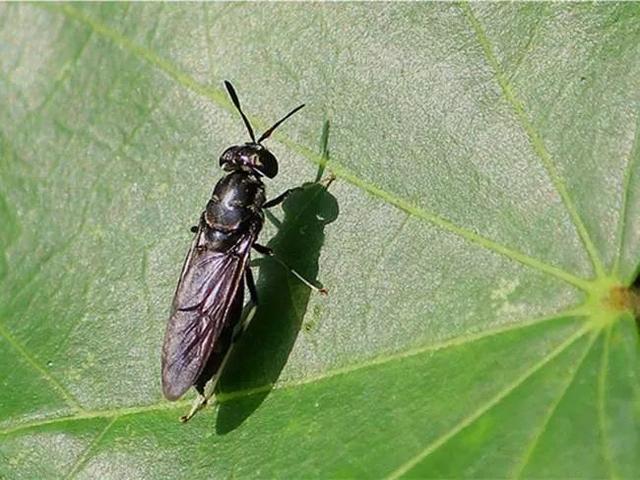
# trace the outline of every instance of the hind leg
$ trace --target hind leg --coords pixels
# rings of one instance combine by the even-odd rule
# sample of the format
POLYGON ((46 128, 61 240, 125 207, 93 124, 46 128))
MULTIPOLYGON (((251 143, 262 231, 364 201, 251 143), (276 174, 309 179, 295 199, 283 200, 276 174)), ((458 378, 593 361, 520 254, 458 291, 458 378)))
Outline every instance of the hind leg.
MULTIPOLYGON (((211 358, 194 386, 198 394, 189 412, 180 418, 181 423, 186 423, 198 412, 206 406, 213 395, 217 384, 227 362, 233 347, 247 328, 255 313, 258 301, 257 290, 250 267, 246 266, 245 279, 249 291, 250 299, 246 310, 240 313, 242 319, 229 331, 222 334, 221 342, 223 346, 217 351, 212 352, 211 358), (221 352, 225 353, 221 359, 221 352)), ((236 296, 230 317, 235 317, 234 312, 241 311, 244 294, 241 284, 236 296)))

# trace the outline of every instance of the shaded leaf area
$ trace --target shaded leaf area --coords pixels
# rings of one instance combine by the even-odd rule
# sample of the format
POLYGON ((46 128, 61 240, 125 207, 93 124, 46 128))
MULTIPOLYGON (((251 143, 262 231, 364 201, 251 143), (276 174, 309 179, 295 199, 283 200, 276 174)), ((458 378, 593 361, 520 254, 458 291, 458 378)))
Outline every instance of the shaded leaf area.
POLYGON ((638 477, 640 403, 637 327, 629 314, 612 311, 602 299, 609 285, 631 283, 638 268, 638 185, 640 73, 637 5, 438 5, 62 4, 0 5, 0 478, 143 478, 235 476, 492 477, 517 476, 638 477), (285 124, 269 145, 280 162, 280 175, 267 185, 271 198, 290 186, 304 186, 273 213, 260 239, 301 272, 330 289, 326 299, 313 294, 271 260, 256 261, 261 308, 230 361, 220 385, 220 405, 206 410, 185 427, 176 421, 189 402, 169 403, 160 398, 159 352, 169 304, 194 224, 219 174, 216 157, 229 145, 247 139, 242 124, 220 87, 223 79, 231 79, 258 131, 304 100, 308 107, 285 124), (324 161, 338 179, 327 189, 312 183, 324 161))

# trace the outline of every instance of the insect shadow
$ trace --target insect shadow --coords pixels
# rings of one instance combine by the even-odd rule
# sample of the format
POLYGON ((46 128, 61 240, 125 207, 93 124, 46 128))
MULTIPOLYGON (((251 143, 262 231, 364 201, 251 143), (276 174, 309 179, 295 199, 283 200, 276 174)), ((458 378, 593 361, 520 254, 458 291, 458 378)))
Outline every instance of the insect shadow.
MULTIPOLYGON (((312 291, 273 259, 264 257, 260 262, 260 269, 257 282, 259 305, 254 318, 231 354, 218 386, 218 390, 221 401, 217 416, 216 431, 220 434, 228 433, 243 423, 262 403, 269 394, 277 380, 287 360, 302 325, 312 291)), ((284 217, 281 223, 276 223, 279 232, 267 243, 278 257, 306 278, 312 281, 317 278, 319 255, 325 239, 325 227, 336 219, 339 213, 338 202, 323 183, 304 183, 300 189, 293 192, 283 203, 284 217)))

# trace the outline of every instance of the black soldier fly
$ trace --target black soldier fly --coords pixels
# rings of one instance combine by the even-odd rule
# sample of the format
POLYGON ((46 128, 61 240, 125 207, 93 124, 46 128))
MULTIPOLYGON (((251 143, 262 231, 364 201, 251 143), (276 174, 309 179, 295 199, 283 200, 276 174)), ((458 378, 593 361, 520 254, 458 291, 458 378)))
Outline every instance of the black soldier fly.
MULTIPOLYGON (((278 172, 278 163, 274 155, 262 145, 278 126, 304 106, 300 105, 292 110, 256 139, 251 124, 243 112, 237 95, 232 85, 225 80, 225 85, 232 102, 240 114, 251 139, 249 143, 229 147, 220 157, 220 166, 229 173, 218 181, 196 227, 191 228, 195 235, 184 263, 173 300, 171 314, 166 330, 162 352, 162 383, 164 396, 169 400, 176 400, 193 386, 199 394, 188 414, 180 418, 185 423, 202 408, 213 394, 215 386, 233 345, 250 322, 258 302, 257 290, 249 263, 251 248, 264 255, 273 255, 272 250, 255 242, 264 222, 263 210, 280 204, 293 189, 288 190, 267 202, 262 177, 274 178, 278 172), (249 305, 243 310, 245 281, 250 297, 249 305)), ((290 271, 312 289, 325 293, 325 289, 318 289, 292 270, 290 271)))

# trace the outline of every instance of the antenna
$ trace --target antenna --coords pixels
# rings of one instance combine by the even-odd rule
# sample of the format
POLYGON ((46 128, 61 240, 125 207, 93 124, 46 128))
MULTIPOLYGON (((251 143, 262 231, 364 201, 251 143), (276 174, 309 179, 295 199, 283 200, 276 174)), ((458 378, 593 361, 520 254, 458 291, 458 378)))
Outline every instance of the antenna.
POLYGON ((299 110, 305 106, 305 103, 295 108, 282 118, 266 131, 264 132, 258 140, 257 143, 261 143, 262 141, 267 139, 279 125, 280 125, 291 116, 299 110))
MULTIPOLYGON (((224 83, 226 88, 233 103, 239 112, 244 122, 253 143, 256 143, 254 132, 248 119, 241 109, 240 103, 238 97, 234 88, 231 83, 225 80, 224 83)), ((274 126, 272 129, 276 127, 274 126)))

